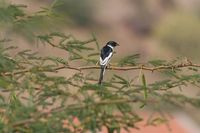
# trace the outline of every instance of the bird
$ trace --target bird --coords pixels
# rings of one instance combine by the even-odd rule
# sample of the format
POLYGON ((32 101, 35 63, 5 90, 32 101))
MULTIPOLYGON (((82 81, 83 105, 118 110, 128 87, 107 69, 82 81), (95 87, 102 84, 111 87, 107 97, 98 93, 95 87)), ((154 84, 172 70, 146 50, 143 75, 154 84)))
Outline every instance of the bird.
POLYGON ((101 49, 100 58, 100 66, 101 72, 100 70, 100 75, 98 83, 100 86, 102 83, 102 82, 105 71, 106 68, 109 63, 109 60, 110 62, 112 56, 113 56, 114 49, 116 46, 120 46, 119 45, 117 42, 113 41, 108 41, 105 46, 101 49))

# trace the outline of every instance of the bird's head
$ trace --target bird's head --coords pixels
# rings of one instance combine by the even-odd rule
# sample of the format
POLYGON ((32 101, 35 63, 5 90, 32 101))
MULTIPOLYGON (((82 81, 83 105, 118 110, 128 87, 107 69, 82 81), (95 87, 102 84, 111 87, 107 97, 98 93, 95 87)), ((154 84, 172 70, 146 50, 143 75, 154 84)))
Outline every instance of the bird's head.
POLYGON ((108 41, 106 45, 109 45, 113 47, 119 46, 119 44, 114 41, 109 41, 109 43, 108 41))

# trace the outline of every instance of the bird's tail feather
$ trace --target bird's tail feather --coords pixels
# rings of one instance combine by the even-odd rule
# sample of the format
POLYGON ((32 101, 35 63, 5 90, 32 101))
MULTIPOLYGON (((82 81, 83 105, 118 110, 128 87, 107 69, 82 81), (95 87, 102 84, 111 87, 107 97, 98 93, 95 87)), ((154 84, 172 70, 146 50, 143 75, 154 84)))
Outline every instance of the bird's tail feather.
POLYGON ((105 70, 106 67, 102 65, 101 66, 101 70, 98 84, 100 84, 101 86, 103 78, 105 70))

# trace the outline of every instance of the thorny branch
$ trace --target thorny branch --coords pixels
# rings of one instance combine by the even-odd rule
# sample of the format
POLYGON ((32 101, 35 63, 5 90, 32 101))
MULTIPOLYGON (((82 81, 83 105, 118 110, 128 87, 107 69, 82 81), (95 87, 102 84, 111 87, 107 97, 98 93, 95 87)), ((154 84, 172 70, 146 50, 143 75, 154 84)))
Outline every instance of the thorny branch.
MULTIPOLYGON (((134 70, 145 70, 153 72, 155 71, 168 69, 172 69, 172 70, 180 68, 191 67, 200 67, 200 64, 195 64, 190 61, 185 62, 187 63, 181 63, 177 65, 164 65, 152 67, 147 66, 143 65, 133 66, 125 66, 121 67, 117 66, 110 66, 106 69, 111 70, 125 71, 134 70)), ((95 65, 93 66, 82 66, 78 67, 70 66, 61 66, 49 69, 38 69, 38 71, 42 71, 46 72, 53 71, 57 71, 63 69, 69 69, 79 71, 93 69, 100 69, 100 67, 95 65)), ((18 71, 14 72, 10 73, 11 72, 5 73, 1 73, 0 75, 7 76, 16 75, 24 73, 27 73, 33 71, 30 69, 26 70, 18 71)))

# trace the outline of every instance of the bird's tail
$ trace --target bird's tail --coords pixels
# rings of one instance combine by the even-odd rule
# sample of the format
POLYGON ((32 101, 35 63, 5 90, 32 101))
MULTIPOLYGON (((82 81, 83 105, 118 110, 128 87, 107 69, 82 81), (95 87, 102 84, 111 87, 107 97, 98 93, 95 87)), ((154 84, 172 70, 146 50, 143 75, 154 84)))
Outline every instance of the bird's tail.
POLYGON ((101 70, 98 84, 101 85, 102 83, 103 78, 106 66, 102 65, 101 66, 101 70))

